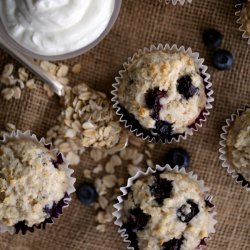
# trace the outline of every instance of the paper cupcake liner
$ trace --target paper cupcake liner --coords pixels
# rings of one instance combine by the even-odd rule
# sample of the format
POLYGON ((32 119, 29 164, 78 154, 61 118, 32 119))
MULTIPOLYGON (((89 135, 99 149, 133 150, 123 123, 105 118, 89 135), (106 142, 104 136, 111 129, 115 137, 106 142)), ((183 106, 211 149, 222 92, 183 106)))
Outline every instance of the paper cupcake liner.
POLYGON ((237 10, 235 13, 235 14, 238 18, 236 22, 238 24, 240 24, 239 30, 242 34, 242 38, 247 39, 247 43, 250 44, 250 35, 248 35, 246 29, 245 31, 244 26, 241 21, 241 12, 245 5, 246 0, 242 0, 237 2, 239 2, 239 3, 235 5, 235 6, 237 10))
POLYGON ((179 142, 181 139, 186 140, 188 135, 192 136, 194 132, 198 130, 207 119, 210 114, 209 110, 212 109, 212 103, 214 100, 213 96, 212 84, 209 80, 211 75, 206 72, 208 67, 203 65, 204 59, 199 57, 199 53, 195 52, 192 52, 192 50, 189 46, 186 50, 184 46, 179 47, 175 44, 171 46, 168 44, 159 44, 158 46, 152 45, 148 48, 144 48, 143 50, 140 50, 131 57, 128 58, 128 61, 123 64, 124 69, 119 71, 119 76, 115 78, 116 82, 112 84, 113 89, 111 92, 112 96, 113 108, 115 109, 121 123, 128 129, 138 137, 139 137, 150 142, 159 143, 166 143, 179 142), (120 83, 123 78, 127 68, 130 63, 134 60, 138 58, 145 53, 156 51, 167 51, 186 53, 195 60, 196 64, 197 64, 204 82, 206 95, 207 98, 205 107, 192 125, 182 134, 174 134, 171 139, 165 139, 163 140, 155 137, 147 132, 147 130, 142 128, 142 126, 138 123, 134 125, 135 121, 129 121, 129 112, 120 105, 118 95, 117 97, 118 90, 120 83))
POLYGON ((190 3, 192 3, 192 0, 159 0, 159 2, 165 2, 167 4, 173 3, 171 4, 176 5, 178 3, 182 5, 184 5, 185 2, 190 3))
POLYGON ((52 143, 46 143, 44 138, 39 139, 29 131, 22 132, 20 129, 9 134, 4 134, 2 139, 0 140, 0 144, 5 143, 9 141, 14 138, 26 138, 31 139, 39 143, 50 150, 58 160, 60 167, 62 167, 66 173, 69 182, 68 187, 63 198, 56 204, 52 207, 51 216, 50 218, 45 219, 42 223, 29 227, 22 222, 20 222, 13 226, 7 226, 0 223, 0 233, 8 232, 11 234, 22 232, 22 234, 26 234, 27 231, 34 232, 35 228, 41 229, 42 227, 44 230, 47 224, 53 224, 55 218, 59 218, 59 216, 63 213, 63 209, 69 206, 69 202, 71 201, 70 194, 75 191, 74 184, 76 179, 72 177, 74 171, 68 167, 68 162, 65 158, 63 154, 56 149, 51 149, 52 143))
MULTIPOLYGON (((115 204, 114 207, 116 210, 113 214, 116 219, 114 223, 116 225, 119 227, 118 232, 121 236, 123 240, 127 245, 127 249, 134 250, 134 247, 131 246, 131 242, 129 239, 129 235, 126 231, 126 229, 122 228, 123 224, 122 219, 122 210, 123 206, 124 198, 126 198, 128 194, 128 192, 135 181, 136 180, 143 176, 151 175, 157 172, 158 171, 166 171, 178 173, 183 174, 187 176, 194 181, 197 182, 202 191, 205 195, 205 199, 210 202, 213 206, 213 210, 215 208, 214 204, 212 202, 213 197, 212 196, 208 194, 209 189, 204 185, 204 181, 202 180, 198 180, 198 177, 192 172, 188 172, 183 168, 179 169, 177 165, 175 168, 171 168, 168 164, 163 167, 162 167, 158 165, 157 164, 155 169, 153 169, 149 167, 146 172, 138 171, 134 176, 129 178, 127 182, 127 186, 119 188, 121 189, 122 195, 117 197, 118 203, 115 204)), ((209 231, 209 236, 201 241, 200 245, 197 249, 202 249, 202 246, 205 246, 211 238, 211 234, 215 233, 215 225, 217 224, 217 220, 215 218, 216 212, 212 210, 211 215, 211 223, 210 223, 208 231, 209 231)))
POLYGON ((226 120, 226 125, 223 126, 222 129, 223 132, 220 135, 221 140, 220 140, 219 144, 220 144, 219 154, 220 152, 219 158, 222 162, 222 167, 226 169, 229 175, 233 176, 232 177, 235 181, 238 184, 244 189, 248 191, 250 191, 250 183, 245 180, 241 175, 242 174, 237 173, 236 171, 231 164, 227 157, 227 152, 226 148, 227 148, 226 144, 228 132, 230 128, 234 122, 236 118, 240 116, 247 108, 250 108, 250 105, 246 104, 244 108, 242 109, 237 109, 236 113, 231 115, 231 117, 227 119, 226 120))

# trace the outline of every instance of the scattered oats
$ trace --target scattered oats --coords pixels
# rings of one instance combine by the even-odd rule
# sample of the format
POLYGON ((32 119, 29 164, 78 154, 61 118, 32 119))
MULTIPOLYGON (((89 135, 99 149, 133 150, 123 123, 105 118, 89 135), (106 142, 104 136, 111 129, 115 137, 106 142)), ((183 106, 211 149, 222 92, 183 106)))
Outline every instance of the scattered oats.
POLYGON ((56 76, 59 77, 65 77, 68 75, 69 67, 67 65, 61 64, 63 65, 60 65, 58 70, 57 71, 56 76))
POLYGON ((66 77, 58 77, 57 79, 60 83, 64 85, 68 85, 69 83, 69 79, 66 77))
POLYGON ((80 158, 77 154, 73 152, 69 152, 68 154, 67 152, 66 158, 72 166, 77 165, 80 163, 80 158))
POLYGON ((1 83, 7 86, 11 85, 15 85, 16 81, 16 80, 11 77, 9 77, 1 76, 0 81, 1 83))
POLYGON ((129 143, 137 148, 143 147, 142 146, 144 142, 145 141, 143 141, 139 138, 133 135, 132 134, 129 138, 129 143))
POLYGON ((92 179, 91 172, 91 170, 87 169, 86 168, 83 172, 84 177, 88 179, 92 179))
POLYGON ((15 131, 16 130, 16 126, 14 124, 10 123, 6 123, 5 126, 6 130, 9 132, 15 131))
POLYGON ((79 132, 81 128, 81 124, 80 121, 77 120, 73 122, 72 121, 71 125, 74 130, 78 132, 79 132))
POLYGON ((128 172, 130 176, 133 176, 140 170, 142 169, 138 167, 131 164, 129 164, 128 167, 128 172))
POLYGON ((57 71, 57 67, 58 69, 57 65, 47 61, 41 61, 40 64, 41 68, 45 70, 47 72, 55 76, 57 71))
POLYGON ((104 209, 108 206, 108 200, 103 196, 99 196, 98 199, 98 203, 99 203, 101 208, 104 209))
POLYGON ((65 137, 68 138, 72 138, 76 136, 76 131, 72 129, 68 129, 65 133, 65 137))
POLYGON ((97 174, 103 171, 103 167, 102 164, 99 163, 93 170, 93 173, 96 174, 97 174))
MULTIPOLYGON (((61 125, 61 131, 67 131, 67 129, 74 129, 78 133, 74 136, 70 137, 70 141, 74 141, 78 145, 82 147, 89 147, 103 149, 108 149, 113 147, 119 142, 119 136, 122 131, 121 126, 117 120, 116 116, 111 103, 106 97, 106 96, 97 91, 91 89, 85 84, 79 84, 72 88, 65 88, 65 95, 62 101, 65 109, 59 116, 58 119, 61 125)), ((96 162, 98 158, 93 157, 96 162)))
POLYGON ((82 126, 83 129, 91 129, 96 127, 93 123, 88 121, 89 122, 84 122, 82 126))
POLYGON ((107 189, 105 185, 103 184, 102 184, 100 189, 99 196, 102 196, 107 194, 107 189))
POLYGON ((102 223, 101 224, 105 223, 105 215, 104 211, 99 211, 97 214, 96 218, 98 223, 102 223))
POLYGON ((107 162, 105 166, 105 171, 110 174, 114 174, 115 170, 114 165, 111 160, 107 162))
POLYGON ((151 144, 147 144, 147 147, 151 148, 149 149, 154 149, 155 148, 155 144, 149 143, 151 144))
POLYGON ((134 165, 138 165, 143 161, 144 157, 145 156, 141 153, 138 153, 136 156, 135 154, 132 161, 134 165))
POLYGON ((154 164, 153 163, 151 159, 147 159, 146 162, 148 167, 153 167, 154 164))
POLYGON ((3 89, 1 93, 3 97, 5 100, 9 100, 14 97, 14 93, 15 93, 13 88, 7 88, 3 89))
MULTIPOLYGON (((114 219, 113 214, 112 216, 112 212, 107 212, 105 215, 104 223, 109 223, 113 221, 114 219)), ((106 209, 109 210, 109 207, 106 209)))
POLYGON ((98 178, 94 181, 94 185, 96 189, 97 193, 100 193, 101 188, 102 184, 102 180, 99 178, 98 178))
POLYGON ((98 149, 92 149, 90 152, 90 156, 95 162, 99 162, 103 157, 102 151, 98 149))
POLYGON ((151 155, 150 151, 146 150, 144 152, 146 156, 149 156, 147 157, 152 158, 152 153, 151 155))
POLYGON ((18 69, 18 76, 21 81, 27 81, 28 79, 28 73, 27 73, 25 68, 22 67, 18 69))
POLYGON ((33 79, 31 79, 26 82, 26 86, 30 89, 36 89, 35 79, 31 78, 33 79))
POLYGON ((103 177, 103 183, 107 188, 111 188, 114 187, 117 182, 117 179, 115 175, 107 175, 103 177))
POLYGON ((103 224, 98 225, 96 226, 96 230, 103 233, 106 231, 106 226, 103 224))
POLYGON ((130 160, 134 159, 137 155, 138 154, 138 150, 135 148, 130 148, 128 147, 126 148, 122 151, 120 153, 121 158, 124 160, 130 160))
POLYGON ((49 97, 51 97, 55 94, 54 93, 53 91, 48 84, 43 84, 43 88, 46 92, 49 97))
POLYGON ((96 139, 94 138, 86 137, 82 139, 81 142, 82 146, 88 148, 86 147, 90 147, 90 145, 96 146, 92 144, 94 144, 95 143, 96 139))
POLYGON ((103 136, 107 138, 109 135, 111 131, 112 127, 110 126, 108 126, 104 129, 103 136))
POLYGON ((78 63, 76 64, 72 67, 72 71, 75 75, 76 74, 80 73, 81 69, 81 65, 82 64, 78 63))
POLYGON ((25 88, 24 82, 22 80, 18 79, 16 79, 16 84, 19 84, 20 88, 23 89, 25 88))
POLYGON ((97 136, 97 131, 94 129, 88 129, 84 131, 83 132, 83 136, 86 137, 93 139, 92 140, 96 138, 97 136))
POLYGON ((16 99, 20 99, 21 95, 21 89, 18 87, 14 87, 13 89, 14 91, 14 95, 12 96, 16 99))
POLYGON ((10 63, 8 65, 7 63, 4 67, 3 71, 2 72, 2 76, 4 77, 8 77, 12 74, 14 69, 14 65, 10 63))
POLYGON ((54 143, 58 148, 59 146, 59 150, 63 153, 66 153, 71 151, 71 147, 69 143, 65 142, 60 142, 62 141, 58 139, 57 141, 54 141, 54 143))
POLYGON ((122 163, 121 159, 117 154, 113 154, 115 155, 112 155, 110 160, 114 166, 120 166, 122 163))

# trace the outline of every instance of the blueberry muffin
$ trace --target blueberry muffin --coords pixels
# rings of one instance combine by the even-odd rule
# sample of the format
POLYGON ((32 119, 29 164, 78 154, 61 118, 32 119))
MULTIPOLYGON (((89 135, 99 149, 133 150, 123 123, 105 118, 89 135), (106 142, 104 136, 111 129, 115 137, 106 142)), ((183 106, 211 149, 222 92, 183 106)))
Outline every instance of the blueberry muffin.
POLYGON ((123 229, 125 229, 132 246, 136 250, 167 250, 171 249, 180 250, 190 250, 195 249, 199 246, 204 244, 210 233, 213 232, 214 221, 212 213, 213 205, 208 199, 197 182, 184 174, 172 172, 166 172, 162 173, 158 172, 156 174, 140 178, 136 180, 129 191, 127 196, 124 201, 122 212, 123 229))
POLYGON ((180 52, 173 52, 167 51, 155 51, 145 53, 128 65, 123 77, 118 88, 118 100, 123 114, 126 120, 145 134, 163 141, 170 140, 174 137, 177 138, 180 134, 184 134, 196 121, 205 108, 206 102, 206 97, 204 81, 196 62, 188 54, 180 52))
POLYGON ((39 224, 51 217, 59 203, 62 203, 63 198, 67 195, 66 191, 68 190, 69 182, 65 169, 63 168, 64 164, 61 153, 56 158, 50 150, 34 140, 27 138, 14 139, 14 138, 6 142, 0 142, 0 226, 13 227, 17 230, 23 227, 31 227, 39 224))
POLYGON ((243 26, 243 30, 245 30, 247 35, 250 36, 250 0, 246 0, 243 6, 241 13, 240 22, 243 26))
POLYGON ((246 108, 246 110, 239 116, 236 119, 232 125, 229 129, 227 138, 226 143, 228 160, 232 166, 239 175, 238 180, 241 181, 242 179, 244 187, 246 185, 250 186, 250 108, 246 108))

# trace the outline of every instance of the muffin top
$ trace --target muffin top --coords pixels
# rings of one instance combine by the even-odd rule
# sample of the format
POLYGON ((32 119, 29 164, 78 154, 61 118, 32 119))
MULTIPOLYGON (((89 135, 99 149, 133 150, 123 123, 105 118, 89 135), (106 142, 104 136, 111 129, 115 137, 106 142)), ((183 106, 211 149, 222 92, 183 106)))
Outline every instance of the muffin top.
POLYGON ((206 103, 206 98, 204 82, 197 65, 194 60, 187 54, 179 52, 163 51, 156 51, 146 53, 141 56, 128 65, 126 72, 120 84, 118 92, 119 103, 130 113, 134 115, 142 127, 151 130, 158 129, 163 124, 168 125, 172 133, 182 133, 186 131, 188 127, 194 123, 196 119, 204 108, 206 103))
POLYGON ((236 119, 233 124, 229 130, 227 140, 226 142, 227 146, 227 150, 228 158, 230 162, 236 171, 238 173, 242 175, 246 181, 250 182, 250 108, 247 109, 247 110, 238 117, 236 119))
POLYGON ((165 173, 144 177, 137 180, 132 186, 127 198, 124 202, 123 215, 124 228, 128 230, 129 238, 134 244, 137 243, 139 246, 134 249, 153 250, 175 249, 188 250, 194 249, 200 245, 209 235, 213 226, 213 220, 211 212, 213 205, 207 200, 205 200, 205 196, 198 183, 194 181, 185 175, 172 172, 165 172, 165 173))
POLYGON ((243 8, 241 12, 241 22, 243 25, 243 29, 248 33, 246 34, 250 35, 250 0, 247 0, 244 7, 243 8))
POLYGON ((32 226, 40 223, 51 216, 53 206, 59 202, 64 196, 68 187, 68 181, 65 171, 57 160, 57 158, 46 148, 37 142, 30 139, 13 139, 13 140, 0 144, 0 224, 3 224, 7 226, 13 226, 20 222, 24 221, 27 226, 32 226))

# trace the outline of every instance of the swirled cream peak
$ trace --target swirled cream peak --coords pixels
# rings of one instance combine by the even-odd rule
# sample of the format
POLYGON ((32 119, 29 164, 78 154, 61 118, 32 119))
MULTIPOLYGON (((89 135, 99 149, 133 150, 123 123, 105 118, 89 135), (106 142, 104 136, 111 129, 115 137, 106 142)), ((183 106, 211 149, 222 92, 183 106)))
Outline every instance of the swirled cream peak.
POLYGON ((113 13, 115 0, 30 0, 6 0, 0 2, 1 17, 9 34, 20 44, 31 51, 44 55, 57 55, 73 51, 88 45, 100 36, 107 26, 113 13))

